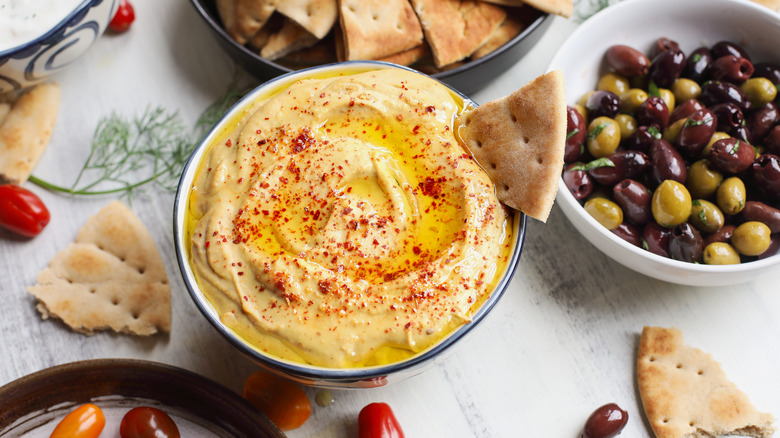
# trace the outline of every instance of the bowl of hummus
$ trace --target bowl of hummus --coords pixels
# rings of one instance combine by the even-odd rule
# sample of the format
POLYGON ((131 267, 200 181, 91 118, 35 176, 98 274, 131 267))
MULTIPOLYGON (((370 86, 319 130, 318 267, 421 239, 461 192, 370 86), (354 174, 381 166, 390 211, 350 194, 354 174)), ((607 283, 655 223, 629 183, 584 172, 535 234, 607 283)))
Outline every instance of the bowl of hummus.
POLYGON ((191 297, 210 323, 239 350, 266 368, 308 385, 343 387, 377 387, 415 374, 434 364, 489 313, 509 284, 520 256, 525 229, 526 216, 505 207, 497 198, 494 183, 468 152, 458 134, 457 116, 477 106, 470 100, 442 82, 407 68, 381 62, 359 61, 322 66, 287 74, 261 85, 238 102, 202 140, 183 171, 174 206, 175 241, 180 268, 191 297))

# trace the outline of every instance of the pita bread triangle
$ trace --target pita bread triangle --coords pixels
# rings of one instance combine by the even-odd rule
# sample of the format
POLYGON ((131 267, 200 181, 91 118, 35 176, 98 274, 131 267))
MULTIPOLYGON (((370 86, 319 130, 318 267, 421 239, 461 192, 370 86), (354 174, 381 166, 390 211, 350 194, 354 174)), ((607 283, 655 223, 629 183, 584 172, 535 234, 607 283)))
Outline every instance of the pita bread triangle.
POLYGON ((648 420, 657 438, 699 438, 735 435, 757 437, 769 437, 773 435, 772 416, 756 410, 746 395, 727 379, 719 364, 708 354, 684 344, 681 332, 675 328, 645 327, 641 336, 637 359, 637 380, 642 403, 648 420))
POLYGON ((536 78, 509 95, 489 102, 459 116, 458 134, 472 155, 485 170, 496 185, 497 195, 500 201, 509 206, 543 222, 547 219, 557 193, 558 182, 563 168, 563 156, 566 133, 566 104, 562 71, 552 71, 536 78))
POLYGON ((120 202, 112 202, 89 219, 80 230, 74 242, 58 253, 38 276, 36 284, 27 290, 39 299, 37 307, 43 319, 50 317, 59 318, 75 331, 90 334, 97 330, 111 329, 117 332, 141 335, 150 335, 159 332, 170 332, 171 320, 171 308, 170 289, 166 272, 159 253, 148 231, 130 209, 120 202))

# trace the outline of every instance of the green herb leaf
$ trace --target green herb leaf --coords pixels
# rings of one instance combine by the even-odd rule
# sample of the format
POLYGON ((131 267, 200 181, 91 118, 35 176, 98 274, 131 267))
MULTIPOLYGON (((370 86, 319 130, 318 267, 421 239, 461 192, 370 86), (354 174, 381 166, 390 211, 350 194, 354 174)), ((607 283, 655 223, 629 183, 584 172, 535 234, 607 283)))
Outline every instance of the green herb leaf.
POLYGON ((598 125, 592 130, 588 133, 587 138, 588 140, 592 140, 598 136, 608 125, 608 123, 604 122, 598 125))
POLYGON ((693 200, 692 203, 693 206, 700 206, 702 205, 700 201, 697 199, 695 200, 693 200))
POLYGON ((568 139, 577 134, 578 132, 579 134, 579 130, 580 129, 576 128, 567 134, 566 139, 568 139))
POLYGON ((707 225, 707 221, 706 216, 704 209, 703 209, 699 211, 698 216, 700 221, 703 225, 707 225))
POLYGON ((700 126, 710 122, 714 120, 712 117, 707 117, 701 120, 699 120, 687 119, 684 123, 684 127, 700 126))
POLYGON ((645 250, 649 251, 649 246, 646 240, 643 237, 642 242, 642 248, 645 250))
POLYGON ((699 61, 702 59, 702 55, 700 53, 696 53, 691 57, 691 61, 694 63, 698 62, 699 61))
POLYGON ((657 126, 651 126, 647 128, 647 132, 652 135, 655 139, 659 139, 662 138, 662 134, 660 130, 657 126))
POLYGON ((597 168, 606 167, 615 167, 614 162, 608 158, 603 157, 590 161, 586 166, 586 170, 590 171, 597 168))
POLYGON ((576 171, 578 170, 587 171, 587 165, 583 163, 575 163, 566 169, 567 173, 569 171, 576 171))
POLYGON ((654 81, 650 80, 648 86, 648 93, 650 96, 661 97, 660 91, 656 84, 655 85, 654 81))
POLYGON ((733 147, 729 152, 730 155, 732 155, 736 154, 740 146, 740 142, 741 141, 737 140, 733 147))

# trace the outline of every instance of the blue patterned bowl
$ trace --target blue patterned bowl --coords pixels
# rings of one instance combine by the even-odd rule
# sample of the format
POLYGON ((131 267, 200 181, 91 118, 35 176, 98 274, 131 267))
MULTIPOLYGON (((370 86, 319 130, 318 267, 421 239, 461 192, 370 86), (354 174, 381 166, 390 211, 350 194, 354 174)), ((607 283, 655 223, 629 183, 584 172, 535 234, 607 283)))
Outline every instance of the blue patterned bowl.
POLYGON ((86 52, 93 43, 105 30, 118 7, 119 0, 84 0, 62 20, 44 34, 25 43, 0 52, 0 93, 15 91, 44 81, 69 65, 86 52))

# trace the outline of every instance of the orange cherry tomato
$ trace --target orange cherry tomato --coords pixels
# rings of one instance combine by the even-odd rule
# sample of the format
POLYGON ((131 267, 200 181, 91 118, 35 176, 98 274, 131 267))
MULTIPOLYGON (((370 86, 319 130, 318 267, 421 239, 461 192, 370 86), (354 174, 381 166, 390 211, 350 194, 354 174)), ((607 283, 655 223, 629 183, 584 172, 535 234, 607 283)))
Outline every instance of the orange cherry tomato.
POLYGON ((245 382, 242 396, 263 413, 282 430, 293 430, 304 424, 311 414, 311 404, 306 394, 297 384, 293 382, 265 371, 258 371, 249 376, 245 382))
POLYGON ((92 403, 88 403, 78 407, 63 418, 58 424, 50 436, 50 438, 98 438, 105 425, 105 418, 101 409, 92 403))

